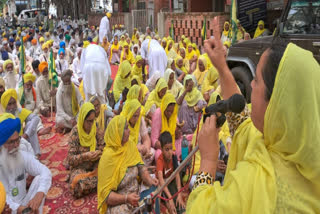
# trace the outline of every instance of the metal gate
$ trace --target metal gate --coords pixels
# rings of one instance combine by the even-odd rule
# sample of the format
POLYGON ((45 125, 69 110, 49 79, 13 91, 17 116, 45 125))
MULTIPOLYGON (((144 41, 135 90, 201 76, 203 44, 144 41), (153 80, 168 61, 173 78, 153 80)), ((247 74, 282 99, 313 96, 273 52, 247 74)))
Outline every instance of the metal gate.
POLYGON ((147 26, 154 28, 154 14, 152 9, 143 9, 141 10, 131 10, 131 14, 133 27, 137 28, 139 32, 145 32, 147 26))

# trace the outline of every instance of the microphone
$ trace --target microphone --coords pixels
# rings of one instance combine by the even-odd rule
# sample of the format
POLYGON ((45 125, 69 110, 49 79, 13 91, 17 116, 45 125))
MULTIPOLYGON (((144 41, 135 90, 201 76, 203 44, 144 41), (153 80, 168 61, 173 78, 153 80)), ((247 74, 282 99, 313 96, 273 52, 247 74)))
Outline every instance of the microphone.
POLYGON ((212 116, 210 115, 215 114, 218 116, 216 113, 218 113, 218 112, 222 114, 221 116, 217 118, 217 127, 221 127, 225 121, 226 119, 224 115, 224 114, 228 112, 241 113, 245 107, 246 101, 244 97, 242 95, 238 94, 233 94, 229 99, 225 100, 221 100, 216 103, 209 106, 205 108, 204 113, 203 121, 205 122, 206 118, 212 116))

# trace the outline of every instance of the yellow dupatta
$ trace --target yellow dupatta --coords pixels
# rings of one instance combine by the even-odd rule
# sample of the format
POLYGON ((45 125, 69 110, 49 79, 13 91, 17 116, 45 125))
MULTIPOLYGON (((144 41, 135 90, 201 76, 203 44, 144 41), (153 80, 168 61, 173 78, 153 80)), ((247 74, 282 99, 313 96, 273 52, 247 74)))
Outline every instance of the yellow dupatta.
POLYGON ((204 100, 204 99, 201 93, 197 88, 196 86, 196 82, 193 76, 191 75, 186 75, 186 76, 184 80, 184 87, 181 91, 180 94, 183 94, 185 90, 186 86, 186 84, 187 80, 191 80, 195 83, 194 84, 192 91, 187 93, 186 94, 184 99, 186 100, 188 106, 190 107, 194 107, 200 100, 204 100))
MULTIPOLYGON (((128 53, 126 53, 126 60, 130 62, 130 64, 134 64, 135 62, 134 56, 133 55, 131 51, 130 50, 129 44, 126 42, 124 42, 123 47, 124 48, 126 46, 128 46, 128 53)), ((125 52, 124 49, 123 49, 121 53, 120 62, 121 64, 123 61, 123 57, 125 52)))
POLYGON ((143 82, 139 80, 141 79, 137 76, 136 75, 132 76, 131 81, 134 80, 136 80, 137 81, 139 86, 141 87, 142 93, 142 99, 143 101, 145 97, 149 92, 149 90, 146 85, 142 83, 143 82))
POLYGON ((86 117, 91 110, 95 110, 93 104, 89 102, 86 102, 81 106, 77 125, 79 137, 80 145, 84 147, 89 147, 91 152, 96 150, 96 123, 94 122, 92 126, 91 130, 89 134, 87 134, 83 128, 83 125, 86 117))
POLYGON ((314 115, 319 115, 320 93, 318 83, 320 78, 319 65, 311 53, 291 43, 287 47, 279 65, 272 94, 264 118, 264 136, 257 130, 250 119, 242 123, 237 130, 233 139, 224 185, 221 187, 220 182, 215 182, 213 186, 206 185, 196 188, 189 197, 187 211, 189 213, 211 213, 220 211, 224 213, 259 213, 262 209, 266 213, 317 213, 320 209, 319 199, 320 195, 320 159, 318 155, 320 151, 318 133, 320 126, 320 120, 314 115), (231 200, 235 203, 230 204, 225 200, 231 200))
POLYGON ((186 56, 187 59, 189 60, 193 59, 194 55, 196 55, 196 53, 193 49, 193 48, 192 43, 189 43, 187 47, 186 56), (191 53, 190 51, 189 53, 189 47, 191 47, 192 49, 191 53))
POLYGON ((230 23, 227 21, 225 21, 224 26, 223 35, 227 37, 229 37, 230 29, 230 23), (226 28, 226 25, 229 25, 229 29, 227 32, 226 28))
POLYGON ((157 83, 155 88, 149 95, 147 101, 145 105, 145 111, 147 112, 151 109, 152 105, 154 105, 155 104, 157 108, 159 108, 161 104, 161 98, 159 98, 158 94, 162 89, 167 88, 168 88, 167 82, 162 78, 160 78, 157 83))
POLYGON ((178 107, 176 103, 175 97, 170 93, 166 93, 162 100, 160 110, 161 108, 161 133, 165 131, 169 131, 172 136, 172 147, 174 151, 176 150, 175 145, 175 133, 177 120, 178 112, 178 107), (174 103, 175 105, 174 110, 172 114, 168 120, 164 113, 170 103, 174 103))
POLYGON ((257 38, 258 37, 265 32, 266 29, 264 27, 264 21, 262 20, 261 19, 258 23, 255 33, 253 38, 257 38), (263 25, 263 29, 261 30, 259 27, 259 25, 263 25))
POLYGON ((72 98, 71 96, 72 102, 72 110, 73 116, 76 116, 78 114, 79 110, 79 106, 76 94, 75 87, 73 83, 71 83, 72 89, 72 98))
POLYGON ((130 74, 128 77, 128 75, 131 71, 132 68, 131 67, 130 63, 126 60, 120 64, 119 69, 114 82, 113 89, 114 97, 116 102, 119 100, 120 96, 120 95, 125 87, 126 87, 129 89, 131 85, 131 79, 130 74))
POLYGON ((184 64, 180 67, 178 65, 178 61, 183 60, 183 59, 180 55, 176 57, 178 58, 175 59, 175 63, 176 67, 182 71, 186 74, 188 74, 188 72, 184 64))
POLYGON ((165 71, 164 76, 164 78, 167 82, 168 83, 170 76, 172 73, 174 76, 174 80, 172 85, 170 89, 169 88, 168 86, 168 92, 172 93, 175 96, 173 97, 178 97, 179 94, 183 87, 183 86, 180 82, 176 80, 175 72, 171 69, 169 68, 165 71))
POLYGON ((98 209, 100 214, 105 214, 107 210, 108 206, 106 201, 111 191, 117 191, 118 187, 125 175, 128 167, 137 166, 135 165, 144 164, 142 160, 139 152, 135 143, 130 141, 130 140, 123 145, 122 144, 122 140, 125 127, 127 122, 124 116, 119 115, 113 118, 110 122, 105 133, 104 140, 106 144, 102 155, 99 162, 98 169, 98 184, 97 188, 98 200, 98 209))
POLYGON ((218 84, 219 74, 215 67, 213 65, 208 71, 203 82, 201 89, 202 94, 204 94, 209 91, 218 87, 218 84))
POLYGON ((208 71, 207 62, 206 57, 205 57, 201 55, 198 60, 199 61, 200 59, 203 63, 205 68, 205 71, 200 71, 198 64, 197 63, 197 68, 193 73, 193 74, 195 77, 198 85, 201 86, 208 71))
POLYGON ((113 41, 113 43, 110 50, 110 55, 109 62, 111 62, 113 54, 113 50, 119 50, 120 44, 119 46, 119 41, 116 46, 114 43, 113 41))
POLYGON ((200 55, 201 55, 199 50, 196 44, 194 43, 192 43, 193 50, 194 50, 198 58, 200 55))
POLYGON ((140 127, 142 114, 141 113, 141 106, 140 102, 136 99, 132 99, 130 100, 125 102, 125 104, 121 113, 121 115, 125 116, 127 119, 128 124, 130 131, 130 142, 134 142, 137 144, 138 144, 140 127), (129 121, 138 109, 140 109, 139 119, 137 121, 134 127, 131 126, 129 122, 129 121))
POLYGON ((100 107, 100 113, 96 119, 96 121, 98 125, 99 128, 104 131, 106 127, 105 126, 105 110, 109 109, 108 108, 106 104, 101 104, 100 107))
POLYGON ((143 80, 142 67, 143 66, 138 67, 137 64, 139 61, 143 60, 142 56, 141 55, 137 55, 135 60, 135 64, 133 66, 132 73, 133 75, 137 75, 142 83, 143 80))

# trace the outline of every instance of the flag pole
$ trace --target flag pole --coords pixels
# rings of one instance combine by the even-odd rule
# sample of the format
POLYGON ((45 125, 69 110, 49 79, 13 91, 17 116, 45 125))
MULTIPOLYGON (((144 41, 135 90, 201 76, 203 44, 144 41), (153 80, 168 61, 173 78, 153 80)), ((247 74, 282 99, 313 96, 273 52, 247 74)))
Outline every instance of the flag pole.
MULTIPOLYGON (((51 121, 53 121, 53 98, 51 95, 51 121)), ((50 58, 50 68, 52 73, 52 67, 53 65, 52 66, 53 61, 52 63, 53 59, 52 61, 51 56, 53 58, 52 48, 51 47, 50 54, 51 55, 50 58)), ((51 77, 51 82, 50 86, 51 88, 50 93, 52 93, 53 85, 53 80, 51 77)))

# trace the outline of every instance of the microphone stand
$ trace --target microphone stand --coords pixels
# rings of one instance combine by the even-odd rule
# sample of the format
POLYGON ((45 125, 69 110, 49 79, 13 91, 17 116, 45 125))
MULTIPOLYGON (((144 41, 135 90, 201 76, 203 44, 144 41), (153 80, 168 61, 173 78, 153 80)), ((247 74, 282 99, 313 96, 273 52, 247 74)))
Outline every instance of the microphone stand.
MULTIPOLYGON (((199 148, 197 144, 195 147, 190 153, 184 160, 170 176, 166 180, 164 184, 160 187, 159 187, 154 191, 152 196, 151 197, 152 201, 162 192, 165 187, 171 183, 174 178, 175 180, 176 175, 185 167, 195 154, 198 150, 199 148)), ((143 211, 147 204, 149 204, 147 197, 145 199, 140 202, 139 201, 139 205, 133 212, 133 214, 140 212, 138 211, 143 211)))

